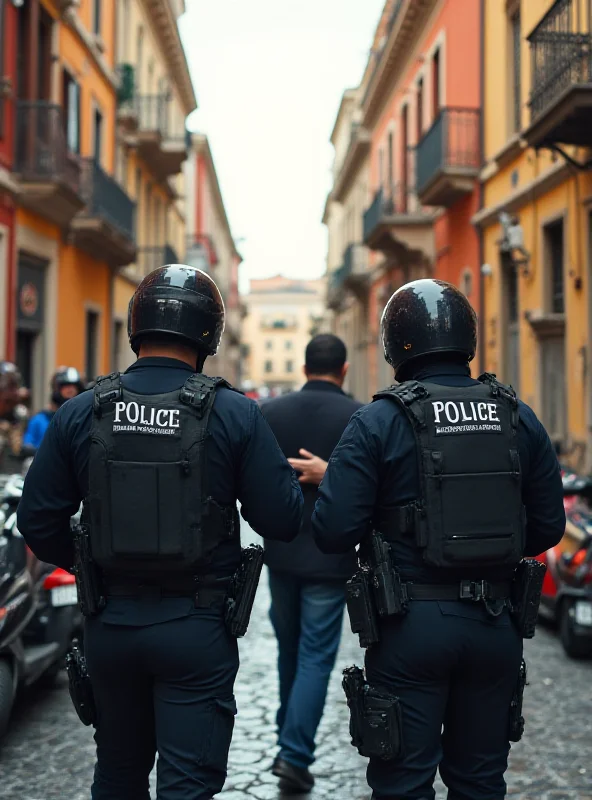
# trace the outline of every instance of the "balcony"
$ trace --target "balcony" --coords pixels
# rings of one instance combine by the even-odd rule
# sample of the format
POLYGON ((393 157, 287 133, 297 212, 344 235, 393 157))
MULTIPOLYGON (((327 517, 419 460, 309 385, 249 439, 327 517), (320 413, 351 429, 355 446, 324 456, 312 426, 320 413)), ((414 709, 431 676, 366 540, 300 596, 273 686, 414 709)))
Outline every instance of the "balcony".
POLYGON ((85 209, 73 219, 71 225, 71 236, 74 244, 99 260, 104 260, 114 267, 120 267, 134 262, 136 256, 135 233, 135 204, 113 178, 106 174, 95 160, 86 158, 82 162, 82 193, 85 203, 85 209))
POLYGON ((381 188, 376 192, 373 202, 364 214, 363 227, 364 242, 371 250, 380 251, 393 258, 403 266, 414 263, 421 264, 426 261, 433 262, 435 255, 435 246, 433 226, 433 212, 421 208, 406 182, 393 185, 386 190, 381 188))
POLYGON ((169 264, 174 264, 179 263, 179 258, 174 248, 168 244, 162 245, 151 245, 138 247, 136 262, 137 272, 142 278, 159 267, 169 264))
POLYGON ((66 144, 64 121, 61 107, 42 101, 18 102, 16 110, 15 150, 14 171, 19 187, 19 204, 42 216, 47 220, 65 228, 85 204, 81 195, 81 175, 79 160, 69 153, 66 144))
POLYGON ((186 130, 176 130, 171 120, 172 114, 172 105, 167 95, 140 95, 135 97, 133 105, 137 121, 137 129, 134 135, 127 139, 136 146, 138 153, 160 179, 164 179, 180 172, 183 164, 188 155, 190 147, 186 130))
POLYGON ((466 194, 470 194, 474 189, 480 166, 480 111, 476 109, 444 108, 440 112, 432 126, 422 138, 417 147, 417 195, 423 205, 449 207, 466 194))
POLYGON ((523 134, 529 145, 536 148, 553 146, 558 143, 589 147, 592 122, 592 37, 590 33, 577 29, 585 27, 577 22, 584 17, 578 11, 573 0, 557 0, 528 38, 531 50, 532 66, 532 88, 530 98, 531 125, 523 134))
POLYGON ((352 128, 349 145, 342 162, 337 169, 332 193, 333 199, 337 202, 343 202, 345 196, 369 152, 371 147, 371 133, 357 123, 353 123, 352 128))

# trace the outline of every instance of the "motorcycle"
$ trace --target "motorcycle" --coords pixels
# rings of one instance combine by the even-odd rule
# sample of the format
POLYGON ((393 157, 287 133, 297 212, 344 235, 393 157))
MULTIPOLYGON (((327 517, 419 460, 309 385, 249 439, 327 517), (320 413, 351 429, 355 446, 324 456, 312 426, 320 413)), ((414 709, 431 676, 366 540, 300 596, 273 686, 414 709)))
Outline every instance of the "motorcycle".
POLYGON ((21 475, 0 477, 0 739, 6 731, 12 707, 18 690, 40 680, 49 684, 59 673, 72 640, 80 637, 82 629, 82 616, 79 610, 74 576, 66 571, 38 560, 27 546, 16 525, 16 510, 22 493, 23 479, 21 475))
POLYGON ((548 566, 544 581, 540 609, 540 615, 558 624, 561 642, 566 653, 572 658, 584 658, 592 655, 592 478, 580 476, 567 469, 562 469, 562 475, 566 516, 566 532, 560 543, 538 558, 548 566))

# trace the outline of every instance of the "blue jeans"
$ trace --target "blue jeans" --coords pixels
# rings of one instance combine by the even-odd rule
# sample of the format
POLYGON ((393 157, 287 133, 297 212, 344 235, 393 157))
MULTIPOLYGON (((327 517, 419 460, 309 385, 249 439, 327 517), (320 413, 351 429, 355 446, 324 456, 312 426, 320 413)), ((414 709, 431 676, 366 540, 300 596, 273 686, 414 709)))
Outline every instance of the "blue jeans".
POLYGON ((307 768, 314 760, 315 736, 323 712, 330 675, 334 666, 341 636, 345 596, 345 584, 336 582, 314 583, 286 574, 269 571, 269 581, 272 599, 270 617, 278 642, 279 651, 278 662, 280 693, 280 707, 277 714, 278 738, 281 758, 298 767, 307 768))

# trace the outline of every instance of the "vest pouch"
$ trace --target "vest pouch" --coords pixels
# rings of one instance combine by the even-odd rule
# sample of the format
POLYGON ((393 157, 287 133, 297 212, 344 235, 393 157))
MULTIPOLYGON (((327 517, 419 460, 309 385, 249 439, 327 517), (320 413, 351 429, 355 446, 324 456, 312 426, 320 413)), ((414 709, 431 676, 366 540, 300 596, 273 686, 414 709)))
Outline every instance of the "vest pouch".
POLYGON ((517 516, 514 510, 521 503, 519 482, 512 473, 488 473, 442 475, 428 478, 428 493, 434 509, 439 507, 440 512, 435 518, 441 520, 441 529, 436 536, 429 537, 429 543, 425 555, 426 562, 439 566, 460 566, 515 565, 522 557, 524 536, 521 516, 517 516), (505 498, 506 502, 500 502, 499 497, 505 498), (492 492, 493 483, 496 491, 492 492))
POLYGON ((110 490, 110 551, 114 557, 153 560, 157 558, 184 562, 194 548, 183 517, 185 485, 187 478, 183 468, 183 462, 173 462, 165 463, 110 461, 108 467, 110 490))

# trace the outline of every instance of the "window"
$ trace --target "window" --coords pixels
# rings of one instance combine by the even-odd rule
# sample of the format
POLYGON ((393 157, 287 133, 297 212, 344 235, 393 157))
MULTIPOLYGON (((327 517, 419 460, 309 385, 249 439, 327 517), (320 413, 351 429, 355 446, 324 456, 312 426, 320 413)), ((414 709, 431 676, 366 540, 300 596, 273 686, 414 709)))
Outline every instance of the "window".
POLYGON ((549 277, 550 291, 548 308, 553 313, 563 314, 565 310, 564 295, 564 251, 563 220, 546 227, 545 232, 546 245, 548 256, 547 261, 549 269, 549 277))
POLYGON ((97 376, 98 372, 98 347, 99 325, 99 314, 95 311, 87 310, 86 315, 86 331, 85 354, 85 365, 86 377, 88 381, 94 380, 97 376))
POLYGON ((101 164, 102 143, 103 137, 103 117, 100 111, 95 107, 93 115, 93 159, 99 164, 101 164))
POLYGON ((93 32, 96 36, 101 34, 101 0, 94 0, 93 19, 93 32))
POLYGON ((392 191, 393 177, 393 132, 391 131, 388 135, 388 145, 387 156, 388 172, 387 176, 388 186, 389 191, 392 191))
POLYGON ((417 141, 421 140, 423 129, 423 95, 424 91, 423 78, 419 80, 417 88, 417 101, 416 134, 417 141))
POLYGON ((380 147, 378 154, 378 175, 379 187, 382 188, 384 184, 383 163, 383 151, 380 147))
POLYGON ((542 380, 540 388, 541 398, 542 422, 554 444, 560 444, 565 441, 567 430, 567 420, 566 416, 567 406, 565 389, 566 385, 565 374, 565 336, 561 335, 545 337, 540 340, 540 361, 542 376, 542 380))
POLYGON ((510 26, 511 52, 509 62, 511 66, 511 85, 512 103, 511 132, 514 133, 521 131, 521 20, 519 9, 510 19, 510 26))
POLYGON ((66 130, 67 147, 71 153, 80 154, 80 88, 78 84, 65 69, 63 72, 63 96, 64 118, 66 130))
POLYGON ((286 340, 285 343, 285 349, 287 350, 291 350, 293 346, 293 342, 290 340, 286 340))
POLYGON ((287 360, 285 364, 285 370, 288 374, 293 372, 293 361, 291 360, 287 360))
POLYGON ((140 25, 137 30, 136 59, 136 75, 137 73, 136 88, 137 92, 140 93, 143 86, 143 29, 140 25))
POLYGON ((408 188, 410 184, 410 179, 408 165, 408 161, 411 154, 408 148, 408 106, 404 105, 401 111, 401 124, 400 128, 401 134, 401 148, 403 156, 402 167, 401 194, 401 213, 407 213, 407 206, 408 188))
POLYGON ((266 340, 265 345, 265 349, 268 350, 272 350, 273 346, 273 341, 271 340, 266 340))
POLYGON ((440 111, 440 50, 438 49, 434 54, 432 61, 432 81, 433 103, 433 115, 434 119, 437 117, 440 111))
POLYGON ((461 290, 466 297, 470 298, 472 291, 472 274, 471 270, 467 268, 463 271, 461 281, 461 290))
POLYGON ((273 364, 271 360, 266 360, 264 364, 264 369, 265 373, 271 373, 273 370, 273 364))

